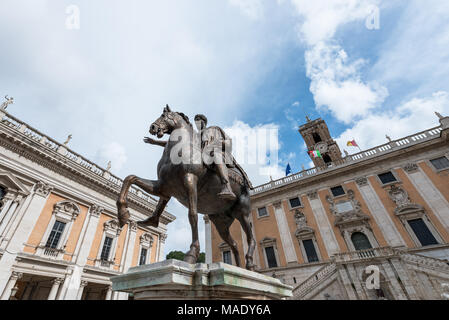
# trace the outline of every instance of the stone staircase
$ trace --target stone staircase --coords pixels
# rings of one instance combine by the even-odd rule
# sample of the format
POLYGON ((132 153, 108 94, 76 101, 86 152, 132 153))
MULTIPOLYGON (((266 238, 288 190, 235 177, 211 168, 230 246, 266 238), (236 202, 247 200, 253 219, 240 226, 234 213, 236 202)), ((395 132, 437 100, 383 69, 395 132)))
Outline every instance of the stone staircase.
POLYGON ((336 264, 334 262, 330 262, 330 263, 324 266, 318 270, 295 288, 292 290, 293 295, 291 299, 296 300, 300 300, 307 294, 316 287, 323 282, 328 279, 337 272, 336 264))
POLYGON ((332 256, 330 262, 318 270, 293 289, 293 295, 290 299, 297 300, 301 300, 321 284, 337 273, 340 264, 355 263, 373 259, 392 258, 400 259, 406 263, 442 272, 449 275, 449 265, 443 260, 408 252, 407 250, 388 247, 381 247, 379 248, 375 248, 342 253, 338 253, 332 256))

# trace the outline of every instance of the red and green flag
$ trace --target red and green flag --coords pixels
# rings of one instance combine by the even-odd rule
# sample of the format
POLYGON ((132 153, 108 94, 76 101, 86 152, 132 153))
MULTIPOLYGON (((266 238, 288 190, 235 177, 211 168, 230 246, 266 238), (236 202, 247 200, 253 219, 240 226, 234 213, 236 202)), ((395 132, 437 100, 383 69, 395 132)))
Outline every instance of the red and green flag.
POLYGON ((316 150, 312 150, 314 151, 309 151, 310 156, 312 156, 314 158, 322 158, 320 151, 316 150))

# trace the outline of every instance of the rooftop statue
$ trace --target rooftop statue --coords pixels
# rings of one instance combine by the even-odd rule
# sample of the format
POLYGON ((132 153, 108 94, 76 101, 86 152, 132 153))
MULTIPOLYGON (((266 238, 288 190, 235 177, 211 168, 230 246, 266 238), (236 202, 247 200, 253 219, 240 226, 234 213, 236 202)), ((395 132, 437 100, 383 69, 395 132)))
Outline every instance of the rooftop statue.
POLYGON ((254 270, 253 257, 255 246, 250 219, 250 199, 249 192, 252 187, 247 175, 231 155, 232 141, 220 127, 215 126, 207 127, 207 118, 203 115, 196 115, 195 120, 198 131, 194 129, 187 116, 180 112, 175 112, 167 105, 158 119, 151 124, 149 132, 160 140, 165 134, 170 136, 168 141, 155 140, 149 137, 144 138, 144 142, 164 147, 163 155, 158 164, 157 169, 158 180, 148 180, 132 175, 125 178, 117 203, 118 211, 118 218, 121 226, 127 223, 130 215, 127 206, 127 197, 129 189, 133 183, 145 191, 160 198, 151 218, 138 222, 139 225, 157 227, 159 223, 159 218, 170 199, 174 197, 188 209, 189 221, 192 233, 192 240, 189 251, 185 255, 184 261, 192 264, 196 263, 200 250, 200 245, 198 237, 198 213, 207 215, 214 225, 222 238, 230 247, 234 255, 237 266, 240 266, 240 258, 236 242, 231 237, 229 229, 235 218, 239 221, 247 237, 248 249, 245 259, 247 269, 254 270))
POLYGON ((0 109, 6 110, 9 104, 10 104, 14 103, 14 99, 13 97, 9 98, 8 99, 8 95, 5 96, 5 101, 0 105, 0 109))

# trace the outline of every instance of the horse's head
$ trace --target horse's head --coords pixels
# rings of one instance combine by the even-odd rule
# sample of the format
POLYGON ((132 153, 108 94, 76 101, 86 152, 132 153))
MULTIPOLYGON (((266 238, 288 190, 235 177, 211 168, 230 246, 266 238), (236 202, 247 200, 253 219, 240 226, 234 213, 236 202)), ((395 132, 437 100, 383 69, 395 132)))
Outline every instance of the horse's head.
POLYGON ((190 125, 188 117, 182 113, 178 112, 171 111, 168 105, 166 105, 161 116, 155 121, 151 125, 149 130, 150 134, 155 135, 159 138, 163 137, 164 134, 171 134, 173 130, 183 127, 186 124, 190 125))

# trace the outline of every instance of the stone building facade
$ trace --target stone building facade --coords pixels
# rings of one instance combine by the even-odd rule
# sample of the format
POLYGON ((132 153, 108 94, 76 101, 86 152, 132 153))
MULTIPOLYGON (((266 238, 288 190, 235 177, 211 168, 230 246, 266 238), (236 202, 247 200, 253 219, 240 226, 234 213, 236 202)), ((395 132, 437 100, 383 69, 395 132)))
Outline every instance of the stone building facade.
POLYGON ((66 143, 62 145, 1 109, 0 114, 0 296, 2 300, 65 299, 128 299, 128 293, 112 292, 110 277, 124 273, 132 266, 164 260, 164 243, 167 236, 167 225, 176 218, 167 212, 163 213, 159 227, 141 228, 136 222, 144 219, 155 210, 156 201, 136 187, 130 190, 129 198, 130 222, 121 228, 118 224, 115 203, 121 187, 122 180, 68 148, 66 143))
MULTIPOLYGON (((396 140, 389 139, 388 143, 351 155, 342 153, 330 134, 326 124, 322 119, 310 120, 299 128, 309 150, 319 150, 322 157, 312 159, 315 167, 257 187, 252 192, 252 222, 256 243, 255 262, 260 272, 280 278, 284 282, 294 287, 294 299, 442 299, 449 278, 449 119, 438 114, 440 125, 436 127, 396 140)), ((222 261, 235 264, 228 245, 222 240, 211 223, 206 218, 206 262, 222 261)), ((231 227, 231 233, 240 251, 247 251, 244 234, 237 221, 231 227)))

